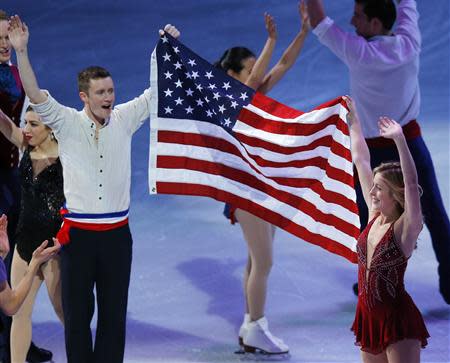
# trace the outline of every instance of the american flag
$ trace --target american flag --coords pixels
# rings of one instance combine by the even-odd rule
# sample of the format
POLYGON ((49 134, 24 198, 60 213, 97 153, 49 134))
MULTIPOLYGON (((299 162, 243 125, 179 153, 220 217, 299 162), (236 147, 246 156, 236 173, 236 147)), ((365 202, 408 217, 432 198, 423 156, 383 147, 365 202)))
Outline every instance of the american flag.
POLYGON ((247 87, 210 64, 172 37, 165 35, 159 41, 152 55, 151 66, 151 88, 152 92, 149 171, 149 193, 207 196, 245 210, 291 233, 305 241, 318 245, 351 261, 356 263, 356 240, 359 233, 359 220, 354 189, 349 134, 345 118, 347 111, 341 98, 328 102, 307 113, 290 108, 247 87))

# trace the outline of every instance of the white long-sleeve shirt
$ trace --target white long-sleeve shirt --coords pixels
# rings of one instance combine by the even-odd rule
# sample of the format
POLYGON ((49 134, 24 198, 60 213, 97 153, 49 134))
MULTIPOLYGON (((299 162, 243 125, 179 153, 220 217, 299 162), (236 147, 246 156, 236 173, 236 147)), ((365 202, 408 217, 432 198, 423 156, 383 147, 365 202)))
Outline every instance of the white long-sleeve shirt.
MULTIPOLYGON (((131 152, 131 140, 134 133, 149 116, 149 108, 151 96, 150 89, 146 89, 143 94, 133 100, 115 107, 105 125, 98 130, 98 140, 95 140, 95 124, 88 116, 84 110, 80 111, 60 104, 50 95, 43 104, 32 104, 35 111, 41 116, 43 123, 47 125, 52 129, 59 144, 59 155, 63 167, 64 189, 67 209, 72 213, 91 214, 100 214, 120 212, 128 209, 130 202, 131 152)), ((110 218, 82 219, 86 222, 103 223, 111 223, 126 219, 126 216, 110 218)))
POLYGON ((328 16, 312 30, 318 37, 319 41, 327 47, 348 66, 350 75, 350 94, 355 100, 362 125, 363 133, 366 138, 371 138, 379 136, 377 124, 379 116, 387 116, 397 120, 402 126, 418 117, 420 106, 420 95, 418 78, 419 66, 419 55, 421 48, 421 37, 418 25, 418 15, 415 0, 401 0, 397 10, 397 24, 394 35, 388 36, 375 36, 368 40, 360 36, 343 31, 328 16))

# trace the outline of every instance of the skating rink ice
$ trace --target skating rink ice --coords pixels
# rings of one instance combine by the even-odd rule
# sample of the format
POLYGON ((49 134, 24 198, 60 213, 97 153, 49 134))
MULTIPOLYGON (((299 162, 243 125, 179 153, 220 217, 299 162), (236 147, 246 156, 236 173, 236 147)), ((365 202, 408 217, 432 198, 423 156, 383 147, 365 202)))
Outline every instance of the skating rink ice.
MULTIPOLYGON (((200 197, 150 196, 147 190, 147 174, 149 127, 147 122, 136 134, 133 145, 132 176, 131 227, 134 238, 134 253, 129 298, 125 362, 230 362, 265 360, 269 358, 235 355, 238 329, 242 319, 244 306, 241 285, 243 269, 246 261, 246 247, 239 226, 231 226, 222 215, 223 204, 200 197)), ((142 93, 149 83, 149 56, 157 40, 157 30, 166 23, 176 24, 182 32, 181 41, 208 60, 214 62, 229 46, 244 45, 259 53, 266 38, 262 14, 268 10, 276 19, 279 35, 274 61, 278 58, 300 27, 295 0, 146 0, 39 0, 3 0, 0 6, 12 13, 20 14, 31 28, 30 56, 42 88, 49 89, 60 102, 78 108, 82 107, 76 90, 76 73, 88 65, 102 65, 111 71, 115 82, 118 104, 142 93)), ((349 328, 353 320, 356 300, 351 288, 356 279, 356 266, 315 246, 308 244, 278 229, 276 233, 274 266, 270 277, 266 311, 272 332, 290 345, 291 355, 283 359, 292 362, 359 362, 359 352, 349 328)), ((423 38, 420 75, 422 98, 420 121, 425 139, 431 151, 446 207, 449 199, 449 0, 419 1, 420 22, 423 38)), ((269 96, 289 105, 305 111, 325 101, 348 92, 348 69, 310 33, 298 62, 269 96)), ((424 229, 407 271, 406 286, 425 318, 431 336, 428 347, 422 351, 422 362, 450 362, 450 307, 445 304, 438 291, 437 265, 428 232, 424 229)), ((63 329, 51 307, 46 291, 42 287, 34 310, 33 339, 37 345, 53 350, 55 363, 66 362, 63 329)), ((339 23, 350 30, 349 22, 353 9, 353 0, 325 0, 326 11, 339 23)))

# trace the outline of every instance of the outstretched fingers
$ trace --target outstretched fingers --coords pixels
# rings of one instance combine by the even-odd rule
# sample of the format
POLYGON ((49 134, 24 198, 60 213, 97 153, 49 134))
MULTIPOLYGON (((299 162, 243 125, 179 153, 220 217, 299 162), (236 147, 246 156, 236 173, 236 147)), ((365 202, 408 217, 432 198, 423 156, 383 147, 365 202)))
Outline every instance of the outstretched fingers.
POLYGON ((37 247, 33 253, 34 258, 35 257, 39 257, 47 246, 48 244, 48 240, 46 240, 42 242, 40 246, 37 247))
POLYGON ((394 120, 390 118, 386 117, 380 117, 378 121, 378 124, 380 135, 384 137, 393 139, 402 135, 403 133, 402 127, 394 120))
POLYGON ((57 239, 53 237, 54 245, 55 246, 48 247, 48 242, 47 240, 42 243, 33 253, 32 261, 33 260, 38 265, 42 264, 51 259, 57 255, 61 247, 57 239))
POLYGON ((302 26, 308 28, 309 30, 310 26, 308 11, 307 6, 305 0, 301 0, 298 5, 299 15, 300 13, 302 24, 302 26))
POLYGON ((274 38, 278 37, 277 36, 277 33, 276 24, 274 19, 270 14, 266 12, 264 15, 265 26, 267 30, 269 37, 274 38))
POLYGON ((27 46, 28 40, 29 35, 28 28, 25 23, 21 21, 20 17, 17 15, 15 15, 10 18, 9 23, 8 34, 10 41, 12 45, 16 51, 20 50, 27 46))
POLYGON ((15 16, 11 16, 9 22, 9 27, 10 31, 15 31, 19 30, 19 31, 23 30, 23 24, 19 16, 17 15, 13 15, 15 16))

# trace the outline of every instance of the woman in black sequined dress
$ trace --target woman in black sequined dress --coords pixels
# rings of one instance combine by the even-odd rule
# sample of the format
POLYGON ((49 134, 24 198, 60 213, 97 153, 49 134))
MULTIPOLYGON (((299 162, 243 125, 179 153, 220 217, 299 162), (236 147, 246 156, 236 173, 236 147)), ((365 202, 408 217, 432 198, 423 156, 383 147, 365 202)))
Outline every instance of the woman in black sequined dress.
MULTIPOLYGON (((22 196, 19 220, 16 232, 16 247, 13 253, 11 272, 11 284, 13 288, 18 285, 25 275, 34 250, 45 240, 52 241, 59 229, 62 221, 59 211, 64 202, 62 168, 58 155, 58 145, 49 128, 40 122, 39 116, 30 107, 25 114, 26 125, 23 130, 15 126, 11 120, 0 110, 0 130, 9 140, 24 152, 19 166, 21 181, 21 190, 22 196)), ((63 323, 63 318, 61 298, 60 265, 59 256, 40 266, 39 272, 34 278, 30 292, 22 306, 13 318, 11 329, 11 360, 15 362, 25 362, 26 356, 31 340, 31 316, 36 295, 43 281, 45 281, 50 299, 59 318, 63 323)))

